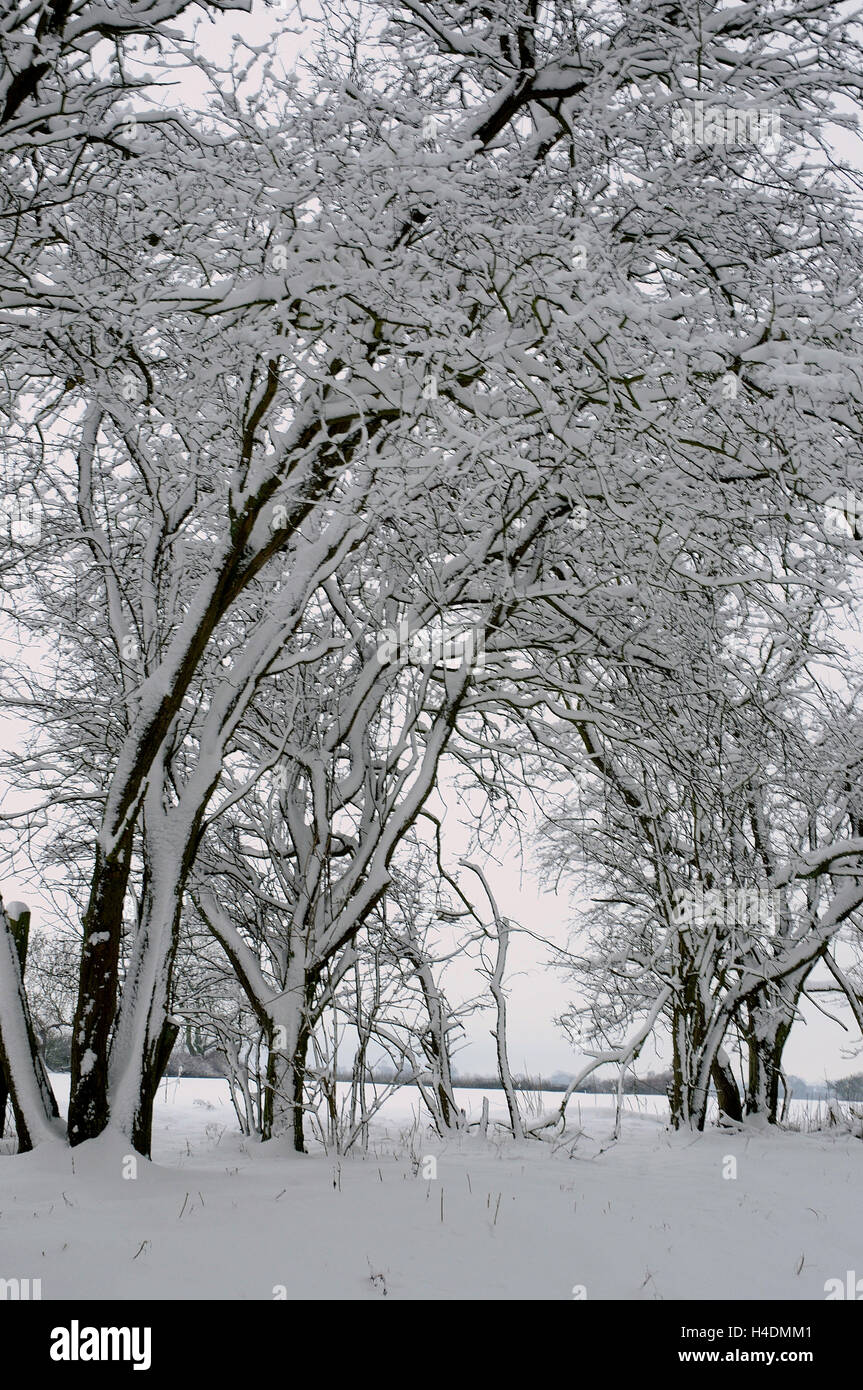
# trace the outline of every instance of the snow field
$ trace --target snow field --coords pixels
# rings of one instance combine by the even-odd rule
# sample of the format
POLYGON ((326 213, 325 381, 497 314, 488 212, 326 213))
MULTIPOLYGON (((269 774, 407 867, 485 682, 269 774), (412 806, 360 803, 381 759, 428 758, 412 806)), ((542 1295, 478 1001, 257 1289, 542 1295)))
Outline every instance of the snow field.
MULTIPOLYGON (((620 1142, 609 1144, 615 1114, 611 1097, 574 1097, 566 1144, 514 1143, 500 1131, 444 1143, 418 1122, 414 1093, 401 1091, 386 1104, 373 1130, 369 1153, 296 1155, 283 1146, 254 1144, 239 1134, 225 1082, 169 1078, 158 1090, 153 1163, 133 1157, 124 1138, 112 1133, 74 1150, 50 1144, 22 1157, 0 1156, 0 1278, 41 1278, 43 1299, 394 1299, 589 1300, 746 1299, 824 1300, 824 1282, 863 1268, 863 1221, 858 1196, 861 1142, 845 1135, 769 1132, 675 1134, 666 1130, 661 1099, 629 1098, 620 1142)), ((477 1117, 482 1093, 461 1090, 460 1102, 477 1117)), ((492 1118, 504 1116, 503 1095, 489 1093, 492 1118)))

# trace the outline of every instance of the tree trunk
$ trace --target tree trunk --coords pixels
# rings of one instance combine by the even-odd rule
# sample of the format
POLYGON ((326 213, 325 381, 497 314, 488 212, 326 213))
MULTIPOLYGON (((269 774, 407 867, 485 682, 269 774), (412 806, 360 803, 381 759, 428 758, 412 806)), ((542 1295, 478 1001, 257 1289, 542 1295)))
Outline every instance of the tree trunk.
POLYGON ((174 963, 179 937, 182 902, 190 859, 189 846, 170 834, 170 820, 161 823, 155 836, 145 822, 146 889, 140 925, 119 1004, 116 1027, 110 1050, 108 1099, 109 1122, 129 1136, 134 1148, 147 1157, 151 1150, 153 1102, 178 1032, 178 1026, 167 1021, 174 963))
POLYGON ((433 1113, 437 1127, 442 1136, 464 1128, 466 1115, 458 1106, 454 1093, 448 1034, 447 1007, 443 994, 435 982, 430 960, 424 956, 418 947, 409 947, 406 954, 420 984, 428 1016, 428 1027, 422 1036, 422 1045, 430 1068, 436 1107, 433 1113))
POLYGON ((276 1138, 291 1135, 296 1152, 305 1152, 303 1119, 304 1089, 312 1007, 320 969, 307 971, 304 951, 293 950, 286 970, 286 987, 278 997, 267 1005, 268 1016, 273 1026, 273 1044, 267 1066, 267 1088, 271 1098, 267 1106, 273 1118, 269 1137, 276 1138))
POLYGON ((747 1115, 761 1115, 772 1125, 778 1122, 780 1084, 782 1080, 782 1057, 785 1045, 795 1018, 798 1001, 807 979, 816 964, 811 960, 791 974, 756 991, 747 999, 744 1032, 749 1052, 748 1078, 745 1098, 747 1115))
POLYGON ((278 1138, 290 1134, 294 1149, 298 1152, 305 1152, 303 1114, 305 1075, 310 1034, 307 1026, 301 1025, 294 1045, 289 1055, 272 1049, 268 1060, 266 1081, 267 1085, 267 1097, 265 1113, 270 1121, 263 1138, 278 1138))
POLYGON ((151 1153, 153 1108, 159 1085, 165 1073, 171 1053, 179 1033, 179 1025, 166 1020, 159 1038, 154 1048, 149 1049, 143 1073, 138 1106, 135 1111, 132 1132, 132 1144, 136 1151, 148 1157, 151 1153))
POLYGON ((741 1122, 743 1118, 743 1113, 740 1093, 728 1059, 724 1051, 720 1048, 711 1066, 711 1075, 716 1089, 719 1111, 731 1120, 741 1122))
MULTIPOLYGON (((6 910, 9 927, 16 948, 22 980, 26 969, 26 958, 29 938, 30 912, 21 904, 13 903, 8 905, 6 910), (15 908, 23 909, 18 916, 12 916, 15 908)), ((4 1137, 6 1114, 10 1092, 4 1069, 0 1065, 0 1138, 4 1137)))
POLYGON ((673 1081, 669 1094, 672 1126, 676 1129, 688 1127, 702 1132, 706 1121, 710 1081, 715 1084, 719 1109, 731 1119, 742 1120, 742 1107, 738 1088, 721 1045, 726 1024, 709 1023, 701 990, 702 982, 696 969, 691 968, 675 994, 672 1018, 673 1055, 672 1060, 673 1081))
POLYGON ((466 860, 460 861, 479 876, 493 912, 497 939, 497 951, 494 969, 489 973, 489 988, 496 1005, 496 1022, 492 1032, 496 1045, 498 1075, 506 1098, 512 1133, 515 1139, 524 1139, 524 1130, 509 1066, 506 1027, 506 999, 504 981, 510 930, 508 920, 501 915, 495 898, 482 869, 466 860))
POLYGON ((774 986, 755 995, 747 1004, 747 1019, 744 1031, 748 1048, 748 1074, 745 1102, 747 1115, 760 1115, 770 1124, 776 1124, 778 1117, 780 1084, 782 1075, 782 1055, 794 1018, 794 1002, 802 985, 802 978, 799 986, 782 980, 781 989, 774 986))
POLYGON ((40 1053, 30 1014, 23 981, 23 968, 29 931, 29 912, 23 904, 11 904, 14 914, 11 921, 0 900, 0 1074, 4 1079, 3 1109, 5 1114, 6 1096, 11 1098, 17 1133, 19 1152, 27 1152, 46 1140, 56 1141, 60 1136, 57 1103, 40 1053))
POLYGON ((672 1084, 669 1094, 672 1127, 676 1129, 688 1127, 700 1130, 704 1127, 708 1094, 706 1081, 699 1087, 699 1078, 703 1078, 703 1048, 708 1032, 699 971, 689 949, 687 933, 680 931, 676 945, 676 975, 672 1009, 672 1084))
POLYGON ((77 1005, 73 1024, 68 1132, 70 1143, 76 1145, 97 1136, 108 1124, 108 1057, 109 1041, 116 1014, 124 905, 131 861, 133 830, 130 826, 116 854, 106 861, 101 849, 97 849, 89 903, 85 916, 77 1005))
POLYGON ((304 1141, 304 1087, 310 1031, 304 1021, 293 1062, 293 1121, 292 1128, 294 1147, 297 1152, 306 1152, 304 1141))

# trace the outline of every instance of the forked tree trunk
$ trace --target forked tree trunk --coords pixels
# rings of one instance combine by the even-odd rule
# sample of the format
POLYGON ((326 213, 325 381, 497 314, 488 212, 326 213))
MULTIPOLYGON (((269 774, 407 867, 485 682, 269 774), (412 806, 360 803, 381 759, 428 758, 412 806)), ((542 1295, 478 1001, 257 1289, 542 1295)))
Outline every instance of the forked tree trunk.
POLYGON ((23 966, 26 956, 30 913, 23 904, 12 903, 8 914, 0 900, 0 1072, 5 1084, 2 1098, 4 1115, 7 1097, 11 1100, 18 1138, 19 1152, 29 1151, 39 1143, 60 1138, 59 1111, 38 1045, 30 1014, 23 981, 23 966))
POLYGON ((161 806, 145 806, 144 840, 146 888, 138 933, 121 995, 109 1061, 108 1109, 111 1125, 129 1136, 135 1150, 149 1157, 151 1147, 153 1103, 178 1033, 178 1027, 168 1019, 174 965, 178 946, 183 896, 193 855, 195 826, 186 827, 185 836, 161 812, 161 806))
POLYGON ((506 1098, 512 1133, 515 1139, 524 1139, 524 1129, 509 1065, 506 1026, 506 1000, 504 981, 510 929, 507 919, 501 915, 495 898, 486 877, 481 868, 466 860, 461 860, 463 864, 477 874, 482 883, 494 917, 497 941, 497 950, 494 968, 489 974, 489 987, 496 1006, 496 1021, 492 1032, 496 1045, 498 1075, 506 1098))
POLYGON ((274 998, 271 984, 263 974, 259 961, 239 934, 211 892, 204 890, 193 896, 202 919, 224 951, 267 1038, 269 1049, 262 1109, 262 1136, 265 1140, 289 1134, 298 1152, 304 1152, 303 1102, 310 1010, 321 966, 307 971, 304 948, 296 947, 290 952, 285 972, 284 987, 274 998))
POLYGON ((710 1021, 702 992, 703 982, 692 960, 686 955, 680 961, 686 972, 680 976, 672 1011, 672 1084, 669 1094, 672 1127, 676 1129, 687 1127, 702 1131, 706 1122, 710 1081, 714 1084, 720 1111, 733 1121, 742 1121, 743 1113, 739 1089, 721 1045, 725 1027, 710 1021))
POLYGON ((428 1015, 428 1026, 422 1039, 422 1045, 429 1065, 435 1102, 434 1119, 441 1136, 463 1129, 466 1122, 465 1112, 458 1106, 454 1091, 449 1045, 447 1007, 445 999, 434 979, 431 963, 418 947, 408 946, 406 956, 418 979, 428 1015))
POLYGON ((154 1099, 179 1030, 169 1017, 174 967, 179 941, 183 900, 196 851, 200 824, 207 798, 199 795, 194 815, 187 814, 182 803, 166 808, 164 794, 165 771, 162 760, 145 796, 141 826, 144 864, 144 893, 139 925, 118 1006, 116 1024, 111 1043, 108 1072, 108 1114, 110 1124, 128 1136, 137 1152, 150 1156, 154 1099))
POLYGON ((794 1019, 797 1000, 806 978, 813 967, 810 963, 800 972, 760 991, 747 1001, 745 1035, 748 1047, 748 1075, 746 1091, 746 1114, 762 1116, 770 1124, 778 1123, 779 1095, 782 1076, 782 1056, 794 1019))

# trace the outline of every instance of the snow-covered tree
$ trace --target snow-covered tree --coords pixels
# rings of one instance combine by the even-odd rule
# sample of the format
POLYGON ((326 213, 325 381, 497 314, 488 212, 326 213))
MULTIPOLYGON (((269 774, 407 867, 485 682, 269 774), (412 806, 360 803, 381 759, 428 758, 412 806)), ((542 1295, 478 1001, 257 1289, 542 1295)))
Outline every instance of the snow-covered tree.
MULTIPOLYGON (((857 101, 858 37, 823 4, 725 7, 647 3, 623 8, 550 6, 387 5, 370 51, 340 50, 337 13, 304 82, 264 64, 250 93, 215 96, 206 122, 156 122, 137 160, 103 145, 104 165, 30 268, 27 282, 0 296, 4 328, 15 335, 28 392, 17 397, 13 444, 29 467, 27 424, 50 436, 37 461, 53 509, 50 547, 16 559, 16 619, 55 636, 74 672, 101 669, 69 798, 85 803, 92 838, 73 1060, 70 1136, 77 1143, 114 1121, 145 1142, 147 1095, 165 1049, 171 972, 185 883, 249 704, 283 659, 302 664, 317 597, 364 548, 388 565, 414 543, 440 575, 446 608, 464 583, 512 656, 508 688, 496 682, 501 720, 570 698, 556 646, 540 630, 550 613, 566 649, 600 660, 654 663, 673 620, 662 590, 682 568, 694 584, 745 586, 770 512, 790 512, 805 553, 825 499, 857 482, 860 255, 841 166, 822 157, 827 116, 857 101), (97 600, 84 631, 59 610, 77 583, 97 600), (689 102, 725 103, 705 126, 689 102), (34 612, 31 597, 49 588, 56 600, 34 612), (736 116, 765 109, 763 128, 736 116), (755 535, 745 564, 737 537, 755 535)), ((433 770, 459 717, 479 730, 491 711, 470 707, 468 676, 446 682, 416 770, 433 770)), ((54 671, 29 709, 41 715, 58 684, 68 710, 73 678, 54 671)), ((42 768, 64 755, 52 721, 42 728, 42 768)), ((388 823, 384 844, 421 796, 418 788, 388 823)))
MULTIPOLYGON (((689 661, 681 661, 672 680, 658 674, 630 673, 592 689, 589 717, 575 726, 585 755, 583 771, 572 765, 579 792, 548 822, 548 865, 560 870, 562 848, 582 859, 597 896, 590 940, 576 969, 587 1001, 574 1007, 568 1025, 629 1061, 623 1041, 637 1017, 668 1025, 675 1077, 670 1098, 673 1123, 703 1125, 711 1077, 725 1115, 739 1120, 743 1106, 723 1044, 735 1029, 749 1058, 744 1110, 776 1120, 783 1048, 807 979, 845 920, 863 901, 863 884, 851 858, 844 885, 825 869, 833 860, 812 855, 848 821, 847 771, 830 728, 838 713, 822 688, 819 670, 832 651, 823 616, 815 623, 810 599, 787 588, 783 604, 742 605, 728 599, 695 607, 689 661)), ((636 1027, 634 1049, 645 1040, 636 1027)))

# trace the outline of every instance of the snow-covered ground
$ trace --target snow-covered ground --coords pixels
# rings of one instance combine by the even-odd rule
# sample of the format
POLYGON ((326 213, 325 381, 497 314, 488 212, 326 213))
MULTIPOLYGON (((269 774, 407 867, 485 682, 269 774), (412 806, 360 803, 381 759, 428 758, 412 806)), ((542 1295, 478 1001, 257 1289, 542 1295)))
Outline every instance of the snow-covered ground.
MULTIPOLYGON (((825 1281, 863 1268, 863 1213, 859 1199, 862 1142, 840 1133, 769 1132, 674 1134, 665 1129, 664 1101, 629 1098, 621 1140, 608 1146, 615 1114, 611 1097, 575 1097, 566 1146, 470 1136, 442 1144, 417 1117, 415 1092, 400 1092, 382 1110, 368 1155, 295 1154, 242 1139, 223 1081, 169 1079, 158 1091, 153 1164, 139 1159, 134 1177, 125 1143, 114 1135, 70 1151, 58 1146, 19 1157, 0 1154, 0 1278, 42 1279, 42 1298, 399 1299, 823 1299, 825 1281)), ((463 1090, 460 1102, 477 1117, 482 1093, 463 1090)), ((503 1097, 490 1092, 491 1117, 503 1115, 503 1097)))

